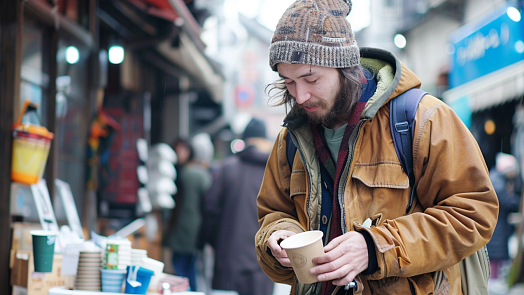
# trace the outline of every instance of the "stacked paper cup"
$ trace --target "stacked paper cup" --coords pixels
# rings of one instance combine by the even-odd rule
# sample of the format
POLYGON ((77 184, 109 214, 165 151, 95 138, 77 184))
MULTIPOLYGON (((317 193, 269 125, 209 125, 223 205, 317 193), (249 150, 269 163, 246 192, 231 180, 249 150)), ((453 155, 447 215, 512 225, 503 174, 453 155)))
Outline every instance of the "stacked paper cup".
POLYGON ((80 251, 79 256, 77 272, 75 282, 75 289, 77 290, 100 291, 101 284, 100 277, 100 269, 102 260, 100 251, 80 251))
POLYGON ((147 250, 139 249, 131 249, 131 265, 140 265, 142 260, 142 258, 147 258, 147 250))
POLYGON ((103 262, 103 269, 116 269, 125 270, 131 263, 131 242, 127 239, 108 239, 106 242, 104 259, 103 262))

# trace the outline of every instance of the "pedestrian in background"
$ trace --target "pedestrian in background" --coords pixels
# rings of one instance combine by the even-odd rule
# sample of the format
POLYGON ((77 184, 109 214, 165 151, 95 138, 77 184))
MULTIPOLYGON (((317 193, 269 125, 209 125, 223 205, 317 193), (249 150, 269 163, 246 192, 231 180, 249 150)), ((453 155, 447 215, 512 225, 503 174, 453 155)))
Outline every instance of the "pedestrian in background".
POLYGON ((210 166, 214 153, 214 147, 208 134, 201 133, 194 136, 191 141, 191 148, 193 157, 187 162, 179 173, 182 190, 182 194, 179 201, 176 205, 179 209, 177 219, 174 227, 169 229, 168 233, 165 238, 165 243, 172 251, 172 262, 175 275, 189 278, 191 291, 197 291, 197 260, 200 254, 199 240, 203 217, 202 218, 201 204, 204 193, 208 190, 211 185, 212 181, 210 170, 210 166))
MULTIPOLYGON (((193 159, 193 150, 189 141, 182 138, 177 138, 171 145, 177 156, 177 161, 175 165, 175 170, 177 175, 175 180, 175 184, 177 188, 177 192, 172 196, 175 202, 175 207, 172 209, 163 211, 163 219, 165 223, 163 235, 162 245, 170 252, 165 257, 170 263, 172 260, 172 254, 174 246, 170 243, 175 243, 172 236, 174 232, 180 217, 180 211, 182 202, 182 198, 184 195, 184 190, 183 171, 186 164, 193 159)), ((169 269, 168 266, 172 267, 172 265, 166 264, 166 271, 169 269)), ((174 269, 168 271, 174 274, 174 269)))
POLYGON ((258 264, 253 239, 258 229, 256 198, 259 191, 272 143, 266 139, 266 128, 263 120, 252 118, 243 132, 242 137, 246 145, 245 149, 224 159, 213 172, 213 185, 205 196, 203 205, 205 218, 203 230, 205 242, 211 245, 214 250, 214 267, 212 283, 212 288, 218 290, 232 290, 237 292, 241 295, 272 295, 274 283, 266 276, 258 264))
POLYGON ((513 155, 504 153, 496 153, 495 165, 490 172, 490 178, 496 191, 499 202, 499 212, 498 221, 491 239, 487 245, 490 260, 491 274, 491 278, 505 280, 505 278, 510 266, 510 259, 508 243, 511 236, 515 231, 515 227, 509 222, 508 218, 511 213, 519 211, 520 203, 521 182, 520 178, 518 161, 513 155))
POLYGON ((289 106, 289 110, 269 158, 260 192, 257 199, 260 228, 256 237, 256 247, 260 265, 273 281, 292 285, 291 294, 429 294, 462 294, 459 262, 482 248, 490 239, 497 220, 498 203, 483 156, 472 134, 450 107, 431 95, 423 96, 416 112, 413 131, 413 162, 414 184, 410 184, 408 176, 402 169, 393 141, 390 124, 390 100, 413 88, 420 88, 421 80, 391 53, 384 50, 358 47, 347 18, 352 6, 351 0, 297 0, 290 5, 277 24, 269 50, 270 67, 282 78, 272 85, 279 94, 276 104, 289 106), (316 265, 308 271, 318 279, 318 283, 304 284, 297 280, 288 257, 279 242, 295 234, 311 230, 321 230, 324 234, 324 254, 311 260, 316 265), (295 145, 294 160, 287 161, 287 147, 295 145), (357 288, 350 288, 354 280, 357 288))

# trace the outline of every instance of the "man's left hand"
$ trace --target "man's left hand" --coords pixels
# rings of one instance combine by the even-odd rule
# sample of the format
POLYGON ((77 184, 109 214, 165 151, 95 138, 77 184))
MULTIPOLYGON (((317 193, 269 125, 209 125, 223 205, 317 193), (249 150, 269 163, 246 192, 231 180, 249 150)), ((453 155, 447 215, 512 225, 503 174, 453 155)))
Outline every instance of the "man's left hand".
POLYGON ((310 269, 310 274, 317 275, 318 281, 328 281, 333 280, 334 285, 342 286, 347 284, 354 280, 357 275, 368 268, 368 252, 366 242, 364 237, 360 232, 352 231, 334 239, 324 247, 325 254, 311 259, 316 266, 310 269))

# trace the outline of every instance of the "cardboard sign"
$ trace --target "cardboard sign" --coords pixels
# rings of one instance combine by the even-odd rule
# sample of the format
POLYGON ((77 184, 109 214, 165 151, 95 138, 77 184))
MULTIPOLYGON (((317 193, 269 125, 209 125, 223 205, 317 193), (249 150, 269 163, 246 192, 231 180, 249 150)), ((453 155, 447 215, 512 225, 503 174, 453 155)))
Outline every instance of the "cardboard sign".
POLYGON ((60 197, 69 225, 72 231, 76 233, 80 239, 84 239, 84 235, 78 213, 71 189, 69 184, 59 179, 55 179, 55 185, 57 189, 57 192, 60 197))

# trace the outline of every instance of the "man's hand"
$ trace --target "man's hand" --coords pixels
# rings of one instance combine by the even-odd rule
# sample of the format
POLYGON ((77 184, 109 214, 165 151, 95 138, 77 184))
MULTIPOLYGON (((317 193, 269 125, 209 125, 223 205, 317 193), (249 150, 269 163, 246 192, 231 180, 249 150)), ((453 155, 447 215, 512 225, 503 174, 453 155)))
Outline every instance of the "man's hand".
POLYGON ((365 239, 362 234, 355 231, 351 231, 334 239, 324 248, 325 254, 321 256, 312 259, 313 263, 317 265, 311 269, 310 273, 317 276, 319 281, 328 281, 333 280, 334 285, 342 286, 349 283, 360 273, 368 268, 368 252, 365 239))
POLYGON ((295 232, 287 230, 279 230, 272 233, 268 240, 268 246, 271 251, 273 256, 280 262, 282 266, 287 267, 291 267, 290 261, 284 249, 280 247, 281 240, 285 239, 291 236, 296 234, 295 232))

